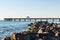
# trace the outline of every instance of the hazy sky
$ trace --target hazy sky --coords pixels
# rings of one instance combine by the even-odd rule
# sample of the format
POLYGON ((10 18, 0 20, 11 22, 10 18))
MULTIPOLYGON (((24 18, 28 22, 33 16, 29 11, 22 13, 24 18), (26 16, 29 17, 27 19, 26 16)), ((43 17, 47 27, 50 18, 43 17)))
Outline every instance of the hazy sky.
POLYGON ((33 17, 60 17, 60 0, 0 0, 0 19, 2 19, 8 17, 13 17, 11 18, 16 17, 24 17, 28 16, 33 17))

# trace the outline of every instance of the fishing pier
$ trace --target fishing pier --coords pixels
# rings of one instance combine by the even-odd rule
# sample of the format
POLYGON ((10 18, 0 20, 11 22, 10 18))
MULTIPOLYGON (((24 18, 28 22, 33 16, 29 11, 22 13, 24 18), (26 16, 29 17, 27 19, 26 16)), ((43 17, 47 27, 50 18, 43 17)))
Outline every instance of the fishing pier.
POLYGON ((23 21, 21 20, 26 21, 30 21, 34 20, 35 21, 39 20, 40 21, 45 21, 43 20, 47 21, 50 20, 54 22, 56 20, 60 21, 60 18, 4 18, 4 21, 23 21))

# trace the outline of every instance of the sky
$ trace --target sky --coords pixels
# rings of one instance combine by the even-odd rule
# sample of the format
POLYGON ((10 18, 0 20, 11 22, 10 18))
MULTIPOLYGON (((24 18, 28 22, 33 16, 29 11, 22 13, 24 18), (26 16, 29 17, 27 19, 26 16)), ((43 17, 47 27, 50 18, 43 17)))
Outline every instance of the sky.
POLYGON ((44 18, 48 17, 52 18, 50 17, 55 18, 59 17, 60 19, 60 0, 0 0, 0 19, 7 18, 21 18, 21 17, 25 18, 27 16, 33 17, 34 19, 34 17, 39 18, 44 18))

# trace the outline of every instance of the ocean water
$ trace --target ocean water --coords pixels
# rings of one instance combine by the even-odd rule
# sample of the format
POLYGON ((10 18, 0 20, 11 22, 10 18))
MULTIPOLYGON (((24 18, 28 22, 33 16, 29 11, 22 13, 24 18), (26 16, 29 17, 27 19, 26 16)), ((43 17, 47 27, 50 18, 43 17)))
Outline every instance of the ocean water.
MULTIPOLYGON (((34 21, 0 21, 0 38, 3 38, 12 34, 12 33, 25 31, 28 30, 29 26, 28 28, 28 24, 32 23, 30 22, 36 22, 34 21)), ((54 23, 60 23, 57 19, 55 22, 54 20, 54 23)), ((49 22, 53 22, 53 21, 50 20, 49 22)), ((38 21, 39 21, 39 20, 38 19, 38 21)))
POLYGON ((25 21, 0 21, 0 38, 3 38, 12 34, 12 33, 24 31, 28 30, 29 26, 28 28, 28 24, 32 23, 28 21, 24 22, 25 21))

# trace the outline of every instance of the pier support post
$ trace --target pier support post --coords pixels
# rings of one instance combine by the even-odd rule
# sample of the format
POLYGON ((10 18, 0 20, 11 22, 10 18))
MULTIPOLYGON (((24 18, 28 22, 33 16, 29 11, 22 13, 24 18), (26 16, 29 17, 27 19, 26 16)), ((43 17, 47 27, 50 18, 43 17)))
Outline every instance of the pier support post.
POLYGON ((15 21, 16 21, 16 19, 12 19, 15 21))
POLYGON ((29 19, 30 21, 32 20, 30 19, 29 19))
POLYGON ((35 19, 35 23, 36 21, 38 19, 35 19))
POLYGON ((18 20, 21 21, 21 19, 18 20))
POLYGON ((52 19, 52 22, 54 22, 54 19, 52 19))
POLYGON ((48 22, 48 19, 45 20, 48 22))
POLYGON ((26 21, 26 19, 23 20, 26 21))
POLYGON ((60 18, 59 21, 60 23, 60 18))
POLYGON ((42 19, 39 20, 42 21, 42 19))

